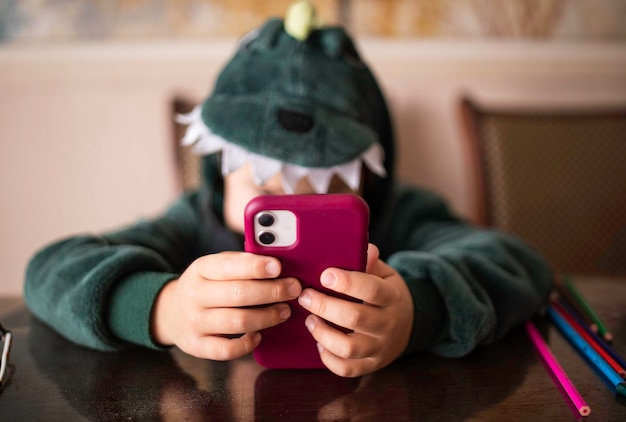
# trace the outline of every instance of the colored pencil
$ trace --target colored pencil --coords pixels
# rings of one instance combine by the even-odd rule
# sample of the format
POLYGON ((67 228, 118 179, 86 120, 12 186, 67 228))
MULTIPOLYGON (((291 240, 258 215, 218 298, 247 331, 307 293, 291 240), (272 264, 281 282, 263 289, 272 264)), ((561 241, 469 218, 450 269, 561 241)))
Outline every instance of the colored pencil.
POLYGON ((555 309, 553 306, 549 306, 547 310, 548 315, 554 324, 565 338, 578 350, 580 354, 584 356, 590 364, 594 366, 597 370, 605 376, 607 380, 615 389, 620 394, 626 396, 626 383, 615 370, 612 369, 602 358, 576 331, 555 309))
POLYGON ((589 327, 593 332, 597 332, 598 328, 596 324, 591 320, 585 311, 569 290, 564 287, 563 283, 555 283, 556 289, 559 295, 575 312, 578 317, 584 321, 585 325, 589 327))
POLYGON ((621 356, 601 337, 597 333, 592 331, 590 328, 569 305, 568 303, 561 298, 559 298, 558 301, 559 305, 573 318, 577 321, 579 327, 580 327, 589 335, 594 339, 596 343, 600 345, 621 367, 626 369, 626 360, 621 356))
POLYGON ((586 416, 590 414, 591 410, 584 399, 565 372, 541 335, 532 322, 526 321, 525 328, 527 333, 537 351, 545 363, 547 367, 554 376, 568 396, 574 406, 582 416, 586 416))
POLYGON ((566 277, 564 280, 565 287, 572 295, 584 310, 584 311, 592 321, 596 324, 599 334, 604 337, 606 341, 611 342, 613 338, 613 336, 606 326, 595 311, 593 309, 587 302, 576 288, 570 278, 566 277))
POLYGON ((557 302, 553 302, 552 304, 559 313, 576 331, 606 362, 609 366, 623 378, 626 377, 626 371, 602 346, 589 334, 585 330, 571 314, 557 302))

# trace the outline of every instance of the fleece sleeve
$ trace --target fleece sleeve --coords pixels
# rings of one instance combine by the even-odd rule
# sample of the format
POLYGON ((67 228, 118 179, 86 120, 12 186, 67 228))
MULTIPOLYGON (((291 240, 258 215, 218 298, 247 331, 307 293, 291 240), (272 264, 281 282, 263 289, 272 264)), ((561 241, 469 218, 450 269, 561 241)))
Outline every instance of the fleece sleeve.
POLYGON ((486 344, 500 339, 511 329, 533 316, 547 300, 552 286, 552 271, 544 259, 520 239, 492 229, 477 228, 452 215, 442 200, 429 192, 404 187, 397 191, 387 225, 389 235, 383 243, 391 252, 385 260, 403 276, 412 294, 415 312, 412 336, 407 353, 425 349, 439 355, 453 357, 465 355, 481 344, 486 344))
POLYGON ((26 272, 24 295, 27 305, 36 316, 71 341, 89 347, 101 350, 117 350, 133 343, 158 348, 151 338, 149 325, 153 302, 163 286, 178 275, 195 257, 208 248, 201 233, 208 229, 202 225, 198 194, 189 194, 176 203, 162 216, 150 221, 144 221, 114 233, 76 236, 59 241, 44 248, 32 258, 26 272))

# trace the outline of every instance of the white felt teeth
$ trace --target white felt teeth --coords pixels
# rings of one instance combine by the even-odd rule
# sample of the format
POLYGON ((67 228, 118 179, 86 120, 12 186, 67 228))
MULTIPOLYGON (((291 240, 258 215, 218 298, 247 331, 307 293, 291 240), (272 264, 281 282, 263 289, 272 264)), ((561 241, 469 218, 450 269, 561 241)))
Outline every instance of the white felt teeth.
POLYGON ((250 164, 255 182, 259 186, 278 173, 283 173, 283 187, 286 193, 293 193, 299 180, 306 176, 316 193, 326 193, 334 175, 338 175, 352 190, 356 191, 360 185, 362 162, 378 176, 385 177, 386 173, 383 165, 384 151, 379 143, 375 143, 359 156, 344 164, 328 167, 309 168, 280 162, 278 160, 252 153, 236 145, 231 143, 211 132, 201 119, 201 106, 197 106, 190 113, 177 116, 177 122, 189 125, 181 143, 186 146, 193 145, 193 153, 200 155, 207 155, 222 151, 222 160, 221 173, 225 176, 246 164, 250 164))

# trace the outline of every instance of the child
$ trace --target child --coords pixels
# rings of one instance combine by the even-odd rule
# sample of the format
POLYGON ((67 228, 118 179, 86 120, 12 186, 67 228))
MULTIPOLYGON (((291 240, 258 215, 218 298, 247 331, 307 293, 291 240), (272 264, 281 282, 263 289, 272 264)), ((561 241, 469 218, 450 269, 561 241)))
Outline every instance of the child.
POLYGON ((189 128, 184 142, 195 143, 196 152, 205 155, 202 187, 185 195, 162 216, 109 234, 73 236, 44 248, 31 261, 26 274, 25 299, 33 313, 71 341, 95 349, 113 351, 136 345, 160 349, 175 345, 188 354, 207 359, 230 360, 250 353, 263 339, 260 330, 280 323, 291 316, 287 301, 298 297, 299 304, 311 312, 305 324, 318 344, 322 361, 332 372, 349 378, 378 370, 402 356, 421 351, 452 357, 465 355, 478 346, 495 341, 533 315, 546 300, 551 287, 552 273, 540 256, 518 240, 493 230, 479 230, 451 214, 441 199, 429 192, 393 183, 393 135, 385 101, 374 78, 342 28, 315 28, 305 19, 299 21, 291 15, 285 21, 273 19, 243 39, 236 53, 219 76, 212 95, 186 118, 189 128), (362 304, 331 297, 311 289, 303 289, 295 278, 277 278, 281 266, 277 259, 242 252, 243 208, 257 194, 352 192, 363 195, 372 210, 367 270, 363 273, 328 268, 321 276, 322 285, 361 300, 362 304), (353 330, 349 335, 332 327, 329 322, 353 330))

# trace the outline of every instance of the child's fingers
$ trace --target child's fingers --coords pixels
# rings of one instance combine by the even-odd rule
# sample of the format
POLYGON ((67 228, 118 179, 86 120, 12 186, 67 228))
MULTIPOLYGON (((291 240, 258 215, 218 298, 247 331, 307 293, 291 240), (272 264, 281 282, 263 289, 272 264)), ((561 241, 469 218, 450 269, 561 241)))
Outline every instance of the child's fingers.
POLYGON ((288 304, 277 304, 271 306, 260 308, 216 308, 203 311, 192 322, 194 330, 198 336, 216 334, 225 334, 230 335, 251 332, 255 332, 278 324, 288 319, 291 314, 291 310, 288 304))
POLYGON ((379 360, 375 357, 376 351, 380 346, 376 344, 377 338, 358 333, 344 333, 331 327, 322 320, 314 315, 310 315, 306 321, 307 327, 317 342, 320 357, 325 366, 337 375, 345 377, 354 377, 372 372, 378 368, 379 360))
POLYGON ((347 301, 343 299, 330 296, 312 289, 306 289, 298 299, 299 304, 312 313, 330 322, 342 327, 352 330, 370 333, 378 333, 382 330, 385 321, 381 317, 379 308, 364 304, 347 301))
POLYGON ((377 246, 369 242, 368 246, 367 255, 367 259, 366 272, 369 273, 372 266, 375 265, 379 258, 379 250, 377 246))
POLYGON ((385 279, 392 276, 396 273, 396 270, 381 260, 379 259, 367 265, 366 273, 371 274, 381 278, 385 279))
POLYGON ((334 354, 320 344, 318 342, 318 348, 321 359, 324 365, 332 372, 339 376, 351 378, 367 374, 373 372, 379 367, 376 359, 368 357, 359 359, 344 359, 334 354))
POLYGON ((263 280, 244 280, 222 281, 203 281, 200 288, 189 292, 190 295, 189 300, 194 300, 198 302, 200 306, 206 308, 254 306, 287 301, 296 298, 300 294, 302 289, 300 284, 296 278, 282 278, 281 279, 263 280))
POLYGON ((204 336, 197 339, 190 347, 183 351, 196 357, 204 359, 223 361, 235 359, 249 354, 261 342, 261 334, 257 332, 249 333, 237 338, 230 338, 215 336, 204 336))
POLYGON ((328 325, 325 321, 314 315, 309 315, 305 322, 307 327, 317 342, 333 354, 343 359, 360 359, 368 357, 374 354, 377 349, 376 338, 356 332, 352 333, 344 333, 328 325))
POLYGON ((213 280, 261 279, 274 278, 280 274, 281 269, 281 265, 279 260, 275 258, 241 252, 221 252, 223 253, 212 254, 201 257, 194 261, 192 265, 200 276, 206 279, 213 280))
MULTIPOLYGON (((393 289, 389 286, 381 276, 354 271, 350 271, 334 268, 329 268, 324 271, 320 277, 320 281, 323 286, 335 291, 376 306, 383 307, 388 306, 393 303, 394 299, 393 289)), ((379 261, 372 267, 377 268, 383 265, 382 261, 379 261)))

